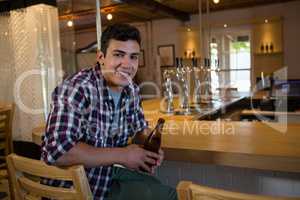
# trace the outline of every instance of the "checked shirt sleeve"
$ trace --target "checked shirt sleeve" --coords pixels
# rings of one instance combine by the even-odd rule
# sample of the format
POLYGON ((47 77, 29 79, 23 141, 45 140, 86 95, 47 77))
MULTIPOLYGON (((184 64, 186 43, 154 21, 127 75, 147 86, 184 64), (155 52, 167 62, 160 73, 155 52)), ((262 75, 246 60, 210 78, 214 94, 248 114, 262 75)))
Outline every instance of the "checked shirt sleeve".
POLYGON ((134 130, 134 134, 138 133, 142 131, 148 127, 148 124, 146 120, 145 119, 143 110, 141 102, 141 99, 139 94, 139 90, 137 88, 134 102, 134 124, 133 122, 134 130))
POLYGON ((45 135, 43 139, 42 148, 42 153, 41 157, 45 162, 49 164, 53 164, 58 158, 71 149, 80 139, 83 135, 85 124, 85 112, 87 112, 86 105, 86 101, 83 89, 79 86, 77 87, 67 83, 65 83, 55 89, 52 95, 52 103, 50 112, 47 121, 46 131, 45 135))

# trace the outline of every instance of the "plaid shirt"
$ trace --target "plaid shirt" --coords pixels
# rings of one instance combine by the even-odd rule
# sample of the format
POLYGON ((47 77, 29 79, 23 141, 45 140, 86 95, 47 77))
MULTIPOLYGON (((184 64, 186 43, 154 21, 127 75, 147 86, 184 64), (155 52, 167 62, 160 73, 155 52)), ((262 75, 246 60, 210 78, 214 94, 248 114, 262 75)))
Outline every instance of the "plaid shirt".
MULTIPOLYGON (((76 143, 80 141, 95 147, 103 148, 110 147, 123 147, 127 145, 128 139, 138 132, 146 128, 147 126, 141 106, 141 102, 138 93, 138 88, 135 84, 124 87, 120 98, 118 110, 116 109, 112 98, 109 94, 108 87, 105 80, 102 75, 99 64, 96 67, 83 70, 64 82, 55 89, 52 95, 52 101, 51 110, 47 122, 45 137, 43 138, 41 158, 48 164, 52 164, 61 156, 72 148, 76 143), (117 111, 119 115, 119 133, 112 135, 111 131, 112 127, 113 118, 117 111)), ((86 173, 94 199, 102 200, 107 194, 111 184, 112 166, 101 166, 93 168, 85 168, 86 173)), ((44 180, 44 183, 55 186, 70 187, 70 183, 56 180, 44 180)))

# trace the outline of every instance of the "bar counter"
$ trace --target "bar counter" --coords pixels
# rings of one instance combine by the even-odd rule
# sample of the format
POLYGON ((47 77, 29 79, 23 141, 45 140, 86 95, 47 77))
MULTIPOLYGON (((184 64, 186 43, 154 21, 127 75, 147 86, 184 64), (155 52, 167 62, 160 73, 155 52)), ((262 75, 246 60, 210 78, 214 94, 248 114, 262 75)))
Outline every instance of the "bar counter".
POLYGON ((163 134, 162 145, 167 160, 195 162, 199 163, 223 165, 229 166, 250 168, 270 170, 294 172, 300 172, 300 123, 293 123, 285 124, 265 122, 217 121, 203 121, 195 120, 194 116, 170 115, 161 113, 159 107, 161 101, 157 99, 155 100, 148 100, 143 102, 143 106, 146 118, 152 126, 160 116, 165 118, 166 122, 163 134))

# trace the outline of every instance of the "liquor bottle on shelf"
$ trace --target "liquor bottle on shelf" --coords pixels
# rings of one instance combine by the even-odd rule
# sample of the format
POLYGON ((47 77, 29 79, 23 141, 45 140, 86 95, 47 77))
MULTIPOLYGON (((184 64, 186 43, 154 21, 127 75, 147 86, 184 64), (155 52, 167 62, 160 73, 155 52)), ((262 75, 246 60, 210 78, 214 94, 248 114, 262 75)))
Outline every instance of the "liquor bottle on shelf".
POLYGON ((267 43, 265 46, 266 53, 269 53, 269 45, 267 43))
POLYGON ((274 51, 274 47, 273 43, 270 43, 270 52, 273 53, 274 51))
POLYGON ((261 43, 260 49, 262 54, 263 53, 264 53, 265 48, 263 43, 262 45, 261 43))
POLYGON ((195 58, 196 54, 196 53, 193 49, 192 54, 192 58, 195 58))

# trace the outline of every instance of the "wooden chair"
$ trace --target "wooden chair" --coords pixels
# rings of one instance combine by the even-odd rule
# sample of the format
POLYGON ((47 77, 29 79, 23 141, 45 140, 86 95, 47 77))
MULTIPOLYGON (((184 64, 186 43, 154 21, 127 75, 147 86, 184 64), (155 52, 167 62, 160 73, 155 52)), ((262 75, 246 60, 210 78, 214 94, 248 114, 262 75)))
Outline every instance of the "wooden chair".
POLYGON ((182 181, 177 185, 177 189, 178 199, 181 200, 295 200, 300 198, 276 197, 257 195, 256 195, 234 192, 218 189, 216 189, 204 186, 194 184, 191 182, 186 181, 182 181))
POLYGON ((0 163, 0 168, 2 168, 6 166, 5 159, 6 156, 13 152, 12 137, 12 125, 14 109, 14 105, 13 104, 9 104, 5 106, 0 108, 0 150, 4 152, 4 156, 0 156, 0 159, 5 162, 1 164, 0 163))
POLYGON ((12 135, 12 125, 14 110, 14 105, 12 104, 1 104, 0 111, 0 150, 2 154, 0 156, 0 179, 8 179, 9 186, 11 199, 14 199, 12 195, 12 187, 8 177, 6 160, 6 156, 13 152, 12 135))
POLYGON ((7 160, 9 172, 13 185, 16 199, 21 200, 37 200, 43 197, 61 200, 61 199, 76 200, 89 200, 93 199, 93 197, 86 176, 83 166, 75 166, 67 168, 61 168, 53 166, 48 165, 41 161, 19 156, 15 154, 10 154, 12 155, 7 156, 7 160), (63 188, 55 187, 44 185, 40 183, 40 177, 48 178, 58 180, 72 181, 74 187, 70 188, 63 188))

